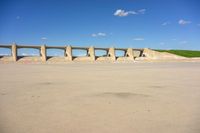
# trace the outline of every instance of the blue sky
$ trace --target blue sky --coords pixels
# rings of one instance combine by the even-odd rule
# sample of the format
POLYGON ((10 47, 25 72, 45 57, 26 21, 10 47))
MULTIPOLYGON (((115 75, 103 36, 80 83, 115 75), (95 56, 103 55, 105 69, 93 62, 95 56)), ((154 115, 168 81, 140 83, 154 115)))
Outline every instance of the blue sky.
POLYGON ((116 47, 128 47, 141 48, 145 47, 163 49, 185 49, 200 50, 200 0, 0 0, 0 44, 8 44, 14 42, 18 44, 30 44, 65 45, 85 46, 108 47, 113 46, 116 47))

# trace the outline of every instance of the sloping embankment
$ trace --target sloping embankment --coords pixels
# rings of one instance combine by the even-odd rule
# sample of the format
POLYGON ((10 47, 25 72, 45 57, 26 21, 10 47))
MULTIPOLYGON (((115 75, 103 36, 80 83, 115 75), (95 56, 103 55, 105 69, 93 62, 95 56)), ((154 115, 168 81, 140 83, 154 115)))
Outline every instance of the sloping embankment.
POLYGON ((189 58, 185 57, 170 53, 166 52, 160 52, 153 50, 145 48, 143 52, 143 57, 136 58, 136 60, 140 60, 151 61, 151 60, 154 61, 166 61, 170 60, 175 61, 200 61, 200 58, 196 57, 197 58, 189 58))

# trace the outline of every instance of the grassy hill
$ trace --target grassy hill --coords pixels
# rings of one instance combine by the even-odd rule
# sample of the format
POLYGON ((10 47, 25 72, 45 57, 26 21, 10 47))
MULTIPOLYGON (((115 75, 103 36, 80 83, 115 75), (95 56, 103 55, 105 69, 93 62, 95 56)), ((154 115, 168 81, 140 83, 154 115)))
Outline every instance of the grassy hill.
POLYGON ((195 57, 200 57, 200 51, 186 50, 154 50, 157 51, 162 52, 166 52, 178 55, 190 58, 195 57))

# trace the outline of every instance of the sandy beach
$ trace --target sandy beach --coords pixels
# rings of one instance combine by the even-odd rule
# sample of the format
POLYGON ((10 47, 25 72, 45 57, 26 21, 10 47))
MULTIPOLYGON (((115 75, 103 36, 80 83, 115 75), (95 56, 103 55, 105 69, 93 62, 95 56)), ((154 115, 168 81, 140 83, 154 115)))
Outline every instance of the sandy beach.
POLYGON ((0 133, 91 133, 200 133, 200 62, 185 62, 151 63, 80 63, 58 64, 17 64, 13 63, 7 64, 0 64, 0 133))

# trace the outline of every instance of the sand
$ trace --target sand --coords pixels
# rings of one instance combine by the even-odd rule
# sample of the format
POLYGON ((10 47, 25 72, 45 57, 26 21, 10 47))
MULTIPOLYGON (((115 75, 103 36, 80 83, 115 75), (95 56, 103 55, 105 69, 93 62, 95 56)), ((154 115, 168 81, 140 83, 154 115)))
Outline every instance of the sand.
POLYGON ((0 133, 91 133, 200 133, 200 63, 178 63, 172 62, 170 63, 81 63, 59 64, 0 64, 0 133))

